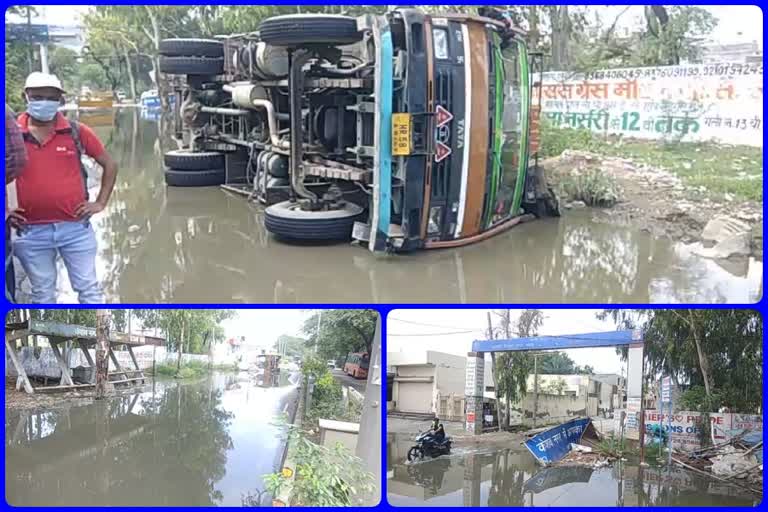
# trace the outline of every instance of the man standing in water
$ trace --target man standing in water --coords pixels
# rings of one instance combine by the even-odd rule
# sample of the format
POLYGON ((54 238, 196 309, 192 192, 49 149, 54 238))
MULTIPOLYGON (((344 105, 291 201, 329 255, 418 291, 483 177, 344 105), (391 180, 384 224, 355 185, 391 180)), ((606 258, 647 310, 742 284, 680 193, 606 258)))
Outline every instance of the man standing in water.
MULTIPOLYGON (((26 165, 27 159, 25 144, 14 114, 10 107, 6 103, 5 110, 5 167, 6 185, 12 183, 26 165)), ((15 302, 15 274, 13 264, 13 254, 11 248, 11 233, 8 218, 9 211, 8 202, 8 194, 6 192, 5 257, 5 283, 6 299, 10 302, 15 302)))
POLYGON ((104 303, 104 296, 97 278, 95 262, 97 251, 96 235, 90 223, 90 217, 104 210, 114 187, 118 167, 93 131, 85 125, 69 121, 57 110, 63 102, 64 90, 56 75, 34 72, 27 78, 24 92, 28 110, 18 118, 29 160, 16 182, 19 208, 10 215, 11 224, 17 229, 14 251, 30 280, 32 290, 31 303, 52 304, 56 302, 57 255, 61 256, 68 273, 72 288, 77 292, 80 303, 104 303), (100 191, 95 201, 89 201, 86 172, 81 160, 83 154, 93 158, 103 169, 100 191))

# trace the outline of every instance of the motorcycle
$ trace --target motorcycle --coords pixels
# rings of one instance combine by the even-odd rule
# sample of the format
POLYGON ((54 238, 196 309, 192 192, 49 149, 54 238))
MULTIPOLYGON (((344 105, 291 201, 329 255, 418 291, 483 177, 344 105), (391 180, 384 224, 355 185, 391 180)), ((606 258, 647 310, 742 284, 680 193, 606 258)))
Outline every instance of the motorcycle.
POLYGON ((450 437, 446 437, 439 442, 432 431, 428 431, 419 434, 415 440, 416 444, 410 448, 407 454, 407 459, 409 462, 423 459, 426 456, 433 458, 441 455, 445 455, 450 453, 452 441, 450 437))

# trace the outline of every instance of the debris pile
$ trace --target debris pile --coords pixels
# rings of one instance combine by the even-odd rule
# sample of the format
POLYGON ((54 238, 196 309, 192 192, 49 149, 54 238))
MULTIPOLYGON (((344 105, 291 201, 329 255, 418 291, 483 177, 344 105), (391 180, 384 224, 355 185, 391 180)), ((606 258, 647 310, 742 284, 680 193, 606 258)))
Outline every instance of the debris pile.
POLYGON ((562 459, 555 464, 559 466, 571 466, 575 465, 582 466, 591 467, 595 469, 608 466, 618 459, 600 451, 595 447, 576 444, 572 442, 570 452, 562 459))
POLYGON ((726 442, 685 453, 676 452, 671 459, 678 465, 722 482, 730 483, 756 493, 762 494, 763 469, 762 439, 762 432, 743 432, 726 442))

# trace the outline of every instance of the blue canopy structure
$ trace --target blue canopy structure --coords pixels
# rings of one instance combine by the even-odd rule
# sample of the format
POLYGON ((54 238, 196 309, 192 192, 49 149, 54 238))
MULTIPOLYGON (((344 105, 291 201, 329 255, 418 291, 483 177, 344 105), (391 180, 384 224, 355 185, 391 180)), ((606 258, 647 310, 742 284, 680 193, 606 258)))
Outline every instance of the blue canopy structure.
POLYGON ((567 335, 545 336, 492 340, 477 340, 473 342, 472 347, 473 352, 493 352, 568 349, 594 347, 607 347, 643 343, 642 332, 638 330, 621 330, 617 331, 567 335))

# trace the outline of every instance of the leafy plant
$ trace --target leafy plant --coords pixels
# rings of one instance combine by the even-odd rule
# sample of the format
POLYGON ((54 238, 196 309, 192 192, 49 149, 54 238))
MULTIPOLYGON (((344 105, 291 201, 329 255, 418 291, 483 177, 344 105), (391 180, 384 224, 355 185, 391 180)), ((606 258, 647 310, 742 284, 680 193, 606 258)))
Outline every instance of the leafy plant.
POLYGON ((305 377, 313 376, 317 381, 324 375, 328 373, 327 363, 321 360, 314 355, 309 355, 303 360, 301 369, 302 373, 305 377))
POLYGON ((290 484, 289 506, 338 507, 360 506, 364 496, 374 490, 374 476, 365 470, 361 459, 355 456, 338 442, 332 449, 313 442, 306 432, 291 424, 288 428, 289 458, 294 462, 295 474, 288 476, 280 472, 264 475, 265 488, 275 497, 285 490, 286 486, 290 484))
POLYGON ((625 439, 614 435, 605 437, 597 443, 597 447, 598 451, 607 455, 618 458, 628 452, 628 448, 625 439))
POLYGON ((605 207, 610 207, 617 203, 621 197, 621 189, 613 178, 599 169, 588 169, 585 172, 568 176, 562 183, 563 190, 568 197, 572 200, 579 200, 590 206, 605 207))

